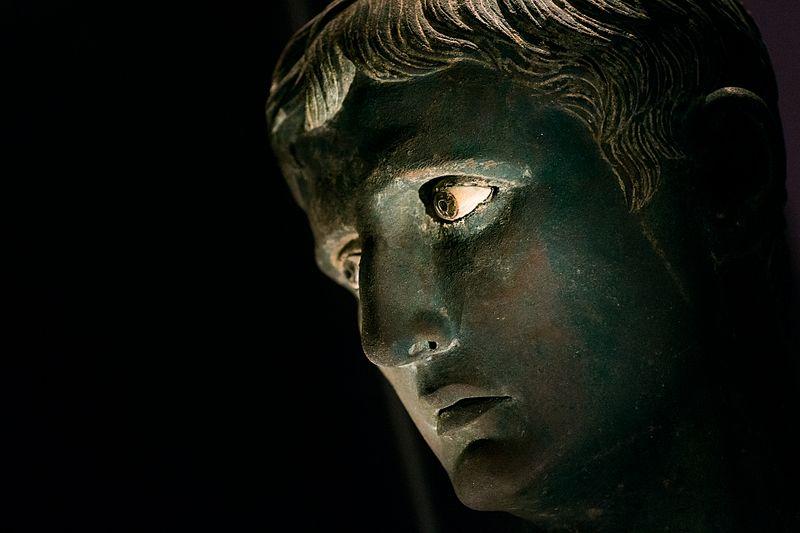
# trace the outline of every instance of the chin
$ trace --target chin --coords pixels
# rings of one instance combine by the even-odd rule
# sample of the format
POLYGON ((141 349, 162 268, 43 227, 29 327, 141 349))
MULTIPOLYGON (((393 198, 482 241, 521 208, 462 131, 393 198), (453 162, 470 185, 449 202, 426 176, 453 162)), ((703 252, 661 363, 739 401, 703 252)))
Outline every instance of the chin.
POLYGON ((502 497, 495 491, 490 483, 480 486, 465 484, 453 484, 457 496, 461 503, 472 510, 486 512, 509 512, 513 507, 506 498, 502 497))
POLYGON ((449 475, 458 499, 466 506, 476 511, 504 511, 509 512, 518 507, 520 495, 526 484, 523 480, 528 469, 519 462, 519 453, 506 443, 488 440, 481 440, 472 443, 464 450, 457 465, 449 475))

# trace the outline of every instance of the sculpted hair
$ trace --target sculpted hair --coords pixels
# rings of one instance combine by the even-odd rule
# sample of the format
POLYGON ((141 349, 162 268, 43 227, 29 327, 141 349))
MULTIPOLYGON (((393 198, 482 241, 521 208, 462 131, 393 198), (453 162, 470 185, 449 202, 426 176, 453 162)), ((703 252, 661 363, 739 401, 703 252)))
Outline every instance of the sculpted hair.
POLYGON ((303 112, 302 129, 308 131, 322 126, 339 112, 357 74, 385 82, 401 82, 442 70, 462 61, 474 61, 512 76, 536 94, 562 107, 585 123, 613 169, 632 211, 645 205, 658 187, 663 161, 682 158, 685 149, 675 140, 695 100, 723 86, 739 86, 758 94, 774 110, 777 99, 774 74, 756 27, 738 0, 336 0, 293 38, 277 66, 266 110, 274 141, 290 113, 303 112))

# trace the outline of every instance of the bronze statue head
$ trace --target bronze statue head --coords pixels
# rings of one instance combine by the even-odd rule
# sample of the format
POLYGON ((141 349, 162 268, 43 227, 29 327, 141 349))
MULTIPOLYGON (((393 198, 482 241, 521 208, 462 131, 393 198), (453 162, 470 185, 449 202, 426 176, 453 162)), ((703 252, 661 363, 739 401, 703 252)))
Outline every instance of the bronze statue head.
POLYGON ((546 527, 596 526, 635 529, 685 525, 700 516, 721 527, 737 518, 731 486, 716 481, 718 472, 738 472, 730 442, 748 442, 754 463, 770 453, 752 420, 779 422, 761 412, 774 398, 747 395, 747 376, 768 379, 777 392, 790 359, 782 355, 781 298, 786 262, 783 233, 784 155, 774 76, 758 31, 740 3, 731 0, 351 0, 334 2, 294 37, 276 70, 267 110, 273 144, 294 196, 309 216, 319 268, 358 297, 360 329, 365 353, 392 385, 424 438, 447 471, 461 500, 473 509, 509 511, 546 527), (775 366, 765 371, 752 350, 765 350, 775 366))

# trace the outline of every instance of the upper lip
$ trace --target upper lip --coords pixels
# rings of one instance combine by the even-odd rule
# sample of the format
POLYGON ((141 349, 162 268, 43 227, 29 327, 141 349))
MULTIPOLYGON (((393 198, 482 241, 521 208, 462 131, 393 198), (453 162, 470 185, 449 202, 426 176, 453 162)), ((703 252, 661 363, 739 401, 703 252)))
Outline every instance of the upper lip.
POLYGON ((457 383, 450 385, 446 385, 437 389, 431 393, 422 397, 422 401, 426 404, 437 414, 443 409, 451 407, 460 401, 469 398, 480 398, 498 396, 483 388, 461 383, 457 383))
POLYGON ((482 396, 480 397, 474 397, 464 398, 456 402, 452 405, 439 410, 437 414, 437 433, 443 435, 460 427, 466 425, 479 418, 484 414, 498 405, 512 399, 508 396, 482 396))
POLYGON ((458 379, 469 365, 462 352, 454 352, 448 351, 416 365, 416 389, 422 405, 427 408, 429 415, 435 422, 437 434, 443 435, 470 422, 495 406, 513 398, 501 390, 462 382, 458 379))
POLYGON ((442 410, 453 406, 457 403, 462 400, 474 398, 495 398, 505 396, 501 394, 496 394, 480 387, 464 384, 451 384, 438 388, 433 392, 422 397, 423 402, 429 406, 437 415, 442 410))

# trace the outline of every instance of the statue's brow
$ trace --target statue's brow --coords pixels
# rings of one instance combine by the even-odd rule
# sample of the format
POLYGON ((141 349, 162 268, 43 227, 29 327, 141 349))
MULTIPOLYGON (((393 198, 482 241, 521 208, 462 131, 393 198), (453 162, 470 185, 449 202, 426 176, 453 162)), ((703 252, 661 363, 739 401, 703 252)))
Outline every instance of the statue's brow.
POLYGON ((367 183, 370 187, 379 188, 394 180, 401 180, 423 184, 427 181, 444 176, 473 176, 512 182, 515 177, 523 177, 532 175, 530 169, 508 162, 489 159, 481 159, 469 158, 432 162, 428 164, 420 164, 393 172, 393 163, 388 163, 377 166, 367 179, 367 183))

